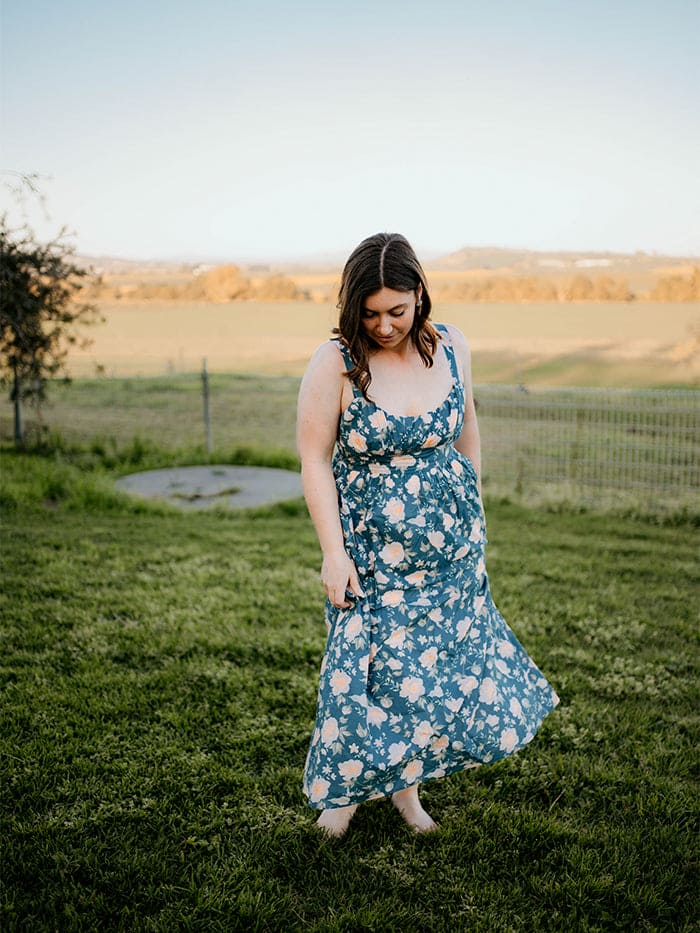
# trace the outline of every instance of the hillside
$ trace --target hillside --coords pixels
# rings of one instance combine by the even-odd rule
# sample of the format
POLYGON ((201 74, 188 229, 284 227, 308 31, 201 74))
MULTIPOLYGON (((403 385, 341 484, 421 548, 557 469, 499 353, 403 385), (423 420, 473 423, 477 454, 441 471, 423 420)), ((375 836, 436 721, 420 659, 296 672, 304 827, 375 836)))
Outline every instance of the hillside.
MULTIPOLYGON (((639 300, 690 301, 700 300, 700 258, 665 256, 638 252, 633 254, 606 252, 545 252, 489 247, 467 247, 425 263, 431 294, 442 302, 479 301, 529 302, 534 301, 630 301, 639 300)), ((99 279, 89 296, 97 300, 269 300, 276 301, 303 300, 336 301, 342 262, 332 266, 326 258, 299 263, 195 263, 160 261, 141 262, 109 257, 82 257, 81 262, 94 270, 99 279), (230 280, 222 290, 222 277, 230 280)))

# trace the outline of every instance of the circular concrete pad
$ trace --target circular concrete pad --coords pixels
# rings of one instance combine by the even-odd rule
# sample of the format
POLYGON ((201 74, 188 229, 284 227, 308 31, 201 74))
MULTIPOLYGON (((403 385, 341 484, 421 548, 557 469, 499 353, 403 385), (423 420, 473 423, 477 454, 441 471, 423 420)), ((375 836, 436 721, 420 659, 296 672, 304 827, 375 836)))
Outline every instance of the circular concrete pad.
POLYGON ((202 510, 221 504, 233 509, 255 507, 297 498, 303 495, 300 474, 287 470, 249 466, 212 465, 181 467, 153 470, 128 475, 117 480, 116 485, 119 490, 146 498, 165 501, 187 510, 202 510))

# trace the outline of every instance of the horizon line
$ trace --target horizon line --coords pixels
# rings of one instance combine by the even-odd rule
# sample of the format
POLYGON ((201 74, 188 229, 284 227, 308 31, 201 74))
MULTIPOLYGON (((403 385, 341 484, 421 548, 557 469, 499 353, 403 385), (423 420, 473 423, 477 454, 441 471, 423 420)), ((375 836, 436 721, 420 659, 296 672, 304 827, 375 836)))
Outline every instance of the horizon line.
MULTIPOLYGON (((220 265, 224 264, 265 265, 280 264, 299 265, 344 263, 349 253, 339 251, 322 251, 299 254, 277 254, 250 256, 240 255, 234 258, 213 254, 199 254, 193 253, 174 255, 129 256, 115 253, 82 251, 76 248, 76 257, 88 260, 107 260, 138 264, 153 264, 220 265)), ((467 245, 445 252, 432 249, 415 249, 423 264, 440 262, 468 251, 483 252, 526 253, 534 255, 609 257, 646 257, 654 259, 666 259, 700 261, 700 254, 683 254, 644 249, 624 250, 594 248, 590 249, 546 249, 512 246, 474 246, 467 245)))

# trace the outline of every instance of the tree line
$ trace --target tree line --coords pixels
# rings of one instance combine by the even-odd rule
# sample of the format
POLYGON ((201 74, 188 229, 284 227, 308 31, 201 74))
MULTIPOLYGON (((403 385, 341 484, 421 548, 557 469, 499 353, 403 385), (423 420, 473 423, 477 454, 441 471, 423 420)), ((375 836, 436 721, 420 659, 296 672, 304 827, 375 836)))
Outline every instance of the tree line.
POLYGON ((99 276, 89 285, 88 294, 92 300, 163 300, 224 302, 240 300, 279 301, 300 300, 309 300, 309 293, 298 287, 291 278, 281 274, 274 274, 259 280, 253 280, 236 264, 226 264, 212 269, 181 282, 176 281, 151 283, 119 284, 99 276))
MULTIPOLYGON (((497 275, 485 277, 470 277, 448 283, 438 282, 430 288, 433 299, 440 302, 524 302, 623 301, 630 302, 638 300, 670 302, 700 301, 700 268, 696 266, 690 275, 675 274, 659 277, 651 287, 645 290, 633 290, 627 280, 608 275, 591 276, 582 274, 554 279, 542 276, 497 275)), ((170 282, 121 284, 99 277, 85 291, 90 300, 101 301, 157 300, 222 302, 252 300, 265 301, 311 301, 310 293, 297 285, 291 277, 276 273, 253 281, 238 265, 226 264, 180 282, 170 282)), ((328 290, 312 299, 336 303, 337 296, 335 292, 328 290)))
POLYGON ((700 267, 695 267, 689 275, 676 275, 660 276, 649 289, 633 291, 627 280, 607 275, 591 276, 582 274, 554 279, 538 276, 497 276, 453 282, 430 290, 436 299, 442 301, 479 302, 519 302, 542 301, 564 302, 579 301, 633 301, 638 300, 670 302, 700 301, 700 267))

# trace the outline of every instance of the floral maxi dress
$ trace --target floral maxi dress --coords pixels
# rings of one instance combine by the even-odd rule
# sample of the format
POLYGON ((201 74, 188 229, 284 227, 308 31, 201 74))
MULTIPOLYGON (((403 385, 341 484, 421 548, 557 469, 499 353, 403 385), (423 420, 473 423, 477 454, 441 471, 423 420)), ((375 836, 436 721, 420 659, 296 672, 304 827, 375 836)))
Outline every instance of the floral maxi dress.
MULTIPOLYGON (((437 324, 454 379, 450 393, 437 408, 420 416, 398 416, 382 410, 355 390, 354 398, 342 415, 332 464, 346 549, 356 565, 365 598, 353 598, 350 608, 339 609, 326 600, 327 641, 320 669, 316 717, 304 768, 303 790, 312 808, 338 807, 385 796, 404 787, 506 757, 529 743, 547 714, 560 700, 506 623, 492 601, 484 559, 485 525, 473 464, 452 445, 461 432, 464 416, 464 389, 446 329, 437 324)), ((353 366, 347 347, 338 339, 348 370, 353 366)))

